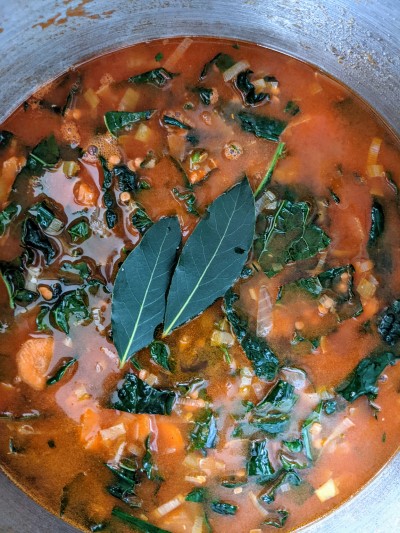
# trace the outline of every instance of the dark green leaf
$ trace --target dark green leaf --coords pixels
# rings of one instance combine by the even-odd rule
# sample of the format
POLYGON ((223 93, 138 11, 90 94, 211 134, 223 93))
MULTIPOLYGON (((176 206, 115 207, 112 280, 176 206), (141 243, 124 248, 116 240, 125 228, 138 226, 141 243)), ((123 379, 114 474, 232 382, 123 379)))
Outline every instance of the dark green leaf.
POLYGON ((141 502, 135 492, 136 486, 139 482, 139 471, 137 463, 135 459, 123 459, 116 465, 108 463, 106 465, 115 477, 115 482, 107 487, 108 492, 113 496, 119 499, 131 507, 141 507, 141 502))
POLYGON ((130 77, 128 81, 132 83, 139 84, 151 84, 155 86, 160 88, 165 86, 168 82, 180 74, 168 72, 165 68, 158 68, 153 70, 140 74, 130 77))
POLYGON ((195 488, 186 496, 185 500, 191 502, 197 503, 201 503, 205 502, 208 497, 208 489, 201 487, 197 488, 195 488))
POLYGON ((136 187, 137 178, 137 174, 129 169, 126 165, 118 165, 113 168, 113 173, 116 177, 118 181, 118 187, 120 191, 127 192, 133 192, 136 187))
POLYGON ((89 238, 90 234, 90 228, 88 223, 85 219, 80 221, 72 224, 68 230, 68 232, 71 236, 72 242, 82 242, 89 238))
POLYGON ((118 222, 118 216, 117 212, 113 209, 107 209, 105 215, 107 227, 110 229, 113 229, 118 222))
POLYGON ((275 471, 269 459, 268 452, 268 439, 263 440, 255 440, 250 443, 249 455, 247 463, 247 474, 250 476, 257 476, 257 483, 262 484, 274 478, 275 475, 275 471))
POLYGON ((50 315, 52 320, 53 320, 56 327, 67 334, 69 334, 69 322, 72 315, 77 321, 87 320, 91 316, 85 301, 85 293, 79 289, 74 290, 63 294, 57 303, 52 307, 50 315))
POLYGON ((270 98, 269 94, 262 92, 256 93, 254 85, 250 81, 250 77, 253 72, 252 70, 246 70, 239 73, 236 79, 236 85, 242 96, 244 103, 251 106, 257 105, 263 102, 269 102, 270 98))
POLYGON ((269 504, 275 501, 276 494, 281 486, 287 483, 290 485, 297 486, 301 484, 301 479, 296 472, 290 471, 282 470, 276 478, 272 482, 265 493, 259 498, 266 503, 269 504))
POLYGON ((149 480, 159 482, 163 481, 163 479, 158 472, 158 468, 154 461, 152 453, 150 447, 150 435, 146 438, 145 445, 146 450, 142 460, 142 469, 146 475, 149 480))
POLYGON ((112 511, 112 515, 118 518, 127 524, 134 527, 131 529, 144 533, 170 533, 169 531, 165 530, 153 525, 146 521, 133 516, 126 513, 120 509, 114 508, 112 511))
POLYGON ((303 448, 303 444, 301 440, 302 439, 296 439, 291 441, 283 440, 282 442, 283 444, 290 452, 295 453, 299 453, 301 452, 303 448))
POLYGON ((200 99, 203 104, 207 106, 210 105, 213 92, 213 89, 200 86, 193 88, 193 92, 198 94, 200 99))
POLYGON ((177 199, 184 202, 187 212, 196 216, 200 216, 198 211, 196 197, 192 190, 180 189, 176 187, 172 189, 172 192, 177 199))
POLYGON ((152 387, 140 379, 134 373, 127 373, 123 382, 112 398, 112 408, 131 413, 140 414, 155 414, 170 415, 176 399, 176 393, 170 390, 160 390, 152 387))
POLYGON ((242 347, 247 357, 251 362, 255 372, 258 377, 271 381, 276 377, 279 366, 279 361, 264 339, 257 336, 249 330, 248 323, 242 318, 239 315, 234 308, 234 304, 240 298, 232 290, 228 290, 224 299, 224 306, 226 315, 232 327, 233 331, 242 347))
POLYGON ((275 168, 279 160, 282 156, 284 152, 285 148, 285 143, 280 142, 277 147, 273 156, 271 162, 265 175, 258 186, 254 194, 255 199, 258 200, 262 195, 266 187, 270 182, 275 168))
POLYGON ((287 471, 291 471, 295 470, 308 468, 308 463, 302 463, 293 458, 282 453, 280 454, 280 458, 282 465, 283 469, 287 471))
POLYGON ((215 448, 217 439, 217 427, 215 415, 211 409, 202 409, 195 419, 194 423, 194 427, 190 433, 190 443, 189 448, 192 450, 203 450, 211 448, 215 448))
POLYGON ((104 121, 107 128, 111 135, 117 136, 120 130, 127 130, 131 129, 132 125, 136 123, 148 120, 153 116, 156 110, 147 110, 138 112, 116 111, 110 111, 105 113, 104 117, 104 121))
POLYGON ((257 414, 267 413, 272 410, 277 410, 284 413, 289 413, 297 401, 298 397, 294 392, 294 386, 286 381, 278 380, 277 382, 262 400, 256 405, 254 409, 257 414))
POLYGON ((279 142, 279 137, 286 127, 287 123, 278 119, 272 118, 265 115, 259 115, 249 112, 241 111, 236 115, 243 131, 254 134, 255 136, 275 142, 279 142))
POLYGON ((3 236, 7 228, 10 224, 13 219, 19 214, 20 208, 15 202, 11 202, 7 207, 0 211, 0 237, 3 236))
POLYGON ((238 509, 239 508, 235 505, 222 501, 213 501, 210 505, 211 509, 216 513, 223 515, 235 515, 238 509))
POLYGON ((63 377, 69 368, 73 366, 77 362, 77 358, 73 358, 64 362, 55 373, 55 374, 47 379, 47 385, 50 386, 55 384, 59 382, 63 377))
POLYGON ((361 396, 365 395, 368 399, 372 400, 376 398, 378 393, 377 380, 386 367, 394 365, 400 356, 396 356, 390 352, 385 352, 377 355, 372 355, 363 359, 356 367, 353 371, 336 389, 338 393, 351 403, 361 396))
POLYGON ((222 53, 217 54, 217 55, 204 65, 199 79, 202 80, 207 76, 213 64, 215 64, 220 71, 223 72, 235 64, 235 61, 230 55, 222 53))
POLYGON ((108 167, 106 159, 102 156, 100 154, 99 158, 103 171, 104 178, 103 179, 102 189, 105 190, 111 189, 110 188, 112 184, 113 174, 108 167))
POLYGON ((55 218, 55 215, 51 208, 48 207, 45 202, 41 202, 37 204, 30 209, 31 213, 35 214, 37 221, 41 228, 46 229, 49 227, 55 218))
POLYGON ((153 340, 154 330, 163 320, 165 308, 165 298, 181 237, 180 227, 177 218, 164 218, 155 224, 146 232, 138 246, 130 253, 118 272, 114 286, 112 306, 112 317, 113 339, 120 358, 122 367, 134 353, 148 345, 153 340))
POLYGON ((163 57, 163 53, 160 52, 156 54, 155 57, 155 61, 159 62, 162 61, 163 57))
POLYGON ((193 128, 192 127, 180 121, 173 117, 166 115, 164 115, 162 119, 162 123, 167 126, 177 127, 178 128, 187 130, 191 130, 193 128))
POLYGON ((43 168, 50 168, 54 167, 59 160, 60 156, 60 152, 54 135, 51 135, 47 138, 42 140, 31 152, 28 158, 27 166, 29 166, 29 159, 34 158, 43 168))
POLYGON ((150 351, 151 359, 157 364, 169 371, 173 371, 170 363, 170 350, 167 344, 161 341, 153 341, 150 345, 150 351))
POLYGON ((10 263, 2 262, 0 264, 0 278, 4 281, 9 299, 9 304, 11 309, 14 309, 16 304, 24 307, 35 301, 39 297, 38 293, 25 289, 25 279, 22 267, 10 263))
MULTIPOLYGON (((270 518, 264 521, 262 525, 270 526, 278 528, 283 528, 288 518, 289 514, 289 512, 283 509, 279 509, 275 512, 275 516, 274 518, 270 518)), ((273 514, 270 512, 269 510, 269 514, 273 514)))
POLYGON ((315 458, 314 448, 312 444, 312 440, 310 430, 314 424, 320 422, 323 411, 323 402, 320 402, 312 412, 303 423, 301 429, 301 433, 304 451, 305 456, 313 462, 315 458))
POLYGON ((0 130, 0 149, 2 149, 6 147, 9 143, 12 138, 13 138, 13 134, 11 132, 4 130, 0 130))
POLYGON ((381 314, 378 319, 378 332, 381 337, 383 341, 392 346, 396 344, 400 339, 400 300, 395 300, 391 305, 385 308, 381 314))
POLYGON ((290 421, 290 415, 286 413, 275 412, 271 412, 263 416, 257 415, 253 416, 251 420, 251 424, 254 425, 263 431, 271 435, 276 435, 283 432, 288 428, 290 421))
POLYGON ((369 236, 368 246, 371 246, 375 245, 379 237, 383 234, 385 226, 385 218, 384 214, 383 209, 380 203, 375 199, 373 202, 371 212, 371 224, 369 236))
POLYGON ((205 216, 198 224, 186 243, 181 254, 171 282, 167 303, 164 325, 164 335, 168 335, 173 330, 185 323, 202 312, 227 290, 239 276, 247 257, 253 238, 255 218, 254 201, 251 189, 246 177, 228 191, 217 198, 209 207, 205 216))
POLYGON ((22 230, 22 242, 27 248, 42 252, 45 258, 46 264, 49 264, 54 258, 56 254, 56 251, 52 244, 52 242, 42 231, 39 226, 32 218, 28 217, 24 222, 22 230))
POLYGON ((271 277, 278 273, 288 263, 312 257, 329 245, 330 239, 320 228, 309 221, 309 214, 310 208, 306 202, 291 203, 288 199, 280 202, 274 214, 270 216, 269 224, 264 234, 255 241, 255 250, 260 264, 266 274, 271 277))
POLYGON ((91 271, 88 265, 84 261, 80 261, 76 262, 64 261, 61 266, 61 270, 67 272, 75 274, 79 276, 83 281, 88 279, 91 275, 91 271))
POLYGON ((137 204, 137 208, 132 216, 132 223, 137 230, 143 235, 152 225, 153 227, 153 222, 143 207, 137 204))
POLYGON ((79 75, 77 79, 75 82, 74 82, 67 96, 65 104, 61 110, 61 116, 65 116, 66 112, 71 109, 73 108, 76 96, 79 92, 81 89, 81 79, 79 75))
POLYGON ((293 116, 297 115, 300 111, 300 107, 293 101, 288 101, 285 107, 284 112, 289 114, 293 116))
POLYGON ((40 331, 45 331, 49 329, 47 324, 45 324, 45 319, 48 315, 50 311, 50 306, 44 305, 40 307, 40 310, 36 318, 36 322, 37 330, 40 331))

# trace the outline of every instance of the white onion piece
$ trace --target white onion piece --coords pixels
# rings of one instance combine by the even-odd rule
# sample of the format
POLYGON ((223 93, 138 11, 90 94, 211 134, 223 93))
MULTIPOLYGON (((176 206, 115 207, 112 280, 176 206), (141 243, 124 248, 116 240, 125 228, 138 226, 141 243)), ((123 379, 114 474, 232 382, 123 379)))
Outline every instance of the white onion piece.
POLYGON ((174 498, 160 506, 151 513, 155 517, 160 518, 171 512, 180 506, 185 500, 184 496, 180 494, 174 498))
POLYGON ((119 424, 106 429, 100 431, 100 434, 103 440, 115 440, 121 436, 125 435, 126 434, 126 430, 124 424, 119 424))
POLYGON ((250 500, 254 506, 259 512, 262 516, 266 516, 269 514, 268 510, 267 510, 262 506, 258 500, 257 496, 251 491, 250 491, 248 495, 250 500))
POLYGON ((185 38, 177 47, 172 54, 168 58, 164 63, 164 67, 166 70, 170 70, 176 66, 176 65, 193 42, 194 41, 190 38, 185 38))
POLYGON ((272 328, 272 301, 268 291, 265 286, 261 286, 259 290, 258 300, 257 321, 257 326, 256 330, 257 336, 262 337, 266 337, 270 332, 272 328))
POLYGON ((226 70, 223 74, 223 78, 225 82, 229 81, 236 77, 239 73, 244 71, 250 67, 250 65, 247 60, 243 60, 236 63, 226 70))

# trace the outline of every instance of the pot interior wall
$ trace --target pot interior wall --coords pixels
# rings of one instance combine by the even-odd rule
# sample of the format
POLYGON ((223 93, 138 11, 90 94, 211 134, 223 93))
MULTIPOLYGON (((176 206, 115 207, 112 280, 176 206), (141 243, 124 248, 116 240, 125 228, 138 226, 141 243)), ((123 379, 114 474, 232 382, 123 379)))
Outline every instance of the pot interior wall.
MULTIPOLYGON (((0 3, 0 71, 2 83, 0 87, 0 122, 36 89, 73 65, 105 52, 140 41, 176 35, 209 35, 254 41, 312 63, 344 82, 372 105, 396 131, 400 132, 400 115, 397 110, 400 99, 400 33, 398 0, 217 0, 103 0, 36 0, 28 3, 24 0, 0 3)), ((324 520, 306 528, 311 533, 351 531, 355 533, 370 531, 377 533, 400 528, 398 505, 400 489, 396 481, 400 474, 400 457, 396 457, 371 484, 352 500, 324 520)), ((48 532, 69 533, 75 530, 51 516, 26 497, 0 473, 0 531, 12 533, 48 532)))

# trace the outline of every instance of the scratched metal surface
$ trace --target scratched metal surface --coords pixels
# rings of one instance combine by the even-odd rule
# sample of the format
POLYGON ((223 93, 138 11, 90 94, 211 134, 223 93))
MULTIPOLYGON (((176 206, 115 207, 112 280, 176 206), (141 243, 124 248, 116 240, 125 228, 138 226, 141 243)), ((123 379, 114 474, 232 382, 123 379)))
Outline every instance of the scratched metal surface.
MULTIPOLYGON (((399 134, 400 130, 400 0, 138 0, 0 0, 0 122, 42 84, 56 77, 72 65, 113 49, 153 38, 178 35, 209 35, 254 41, 312 63, 344 82, 373 106, 399 134)), ((370 483, 347 503, 323 519, 303 529, 306 533, 383 533, 400 530, 400 454, 370 483)), ((72 533, 77 531, 48 513, 26 496, 0 473, 0 533, 72 533)))

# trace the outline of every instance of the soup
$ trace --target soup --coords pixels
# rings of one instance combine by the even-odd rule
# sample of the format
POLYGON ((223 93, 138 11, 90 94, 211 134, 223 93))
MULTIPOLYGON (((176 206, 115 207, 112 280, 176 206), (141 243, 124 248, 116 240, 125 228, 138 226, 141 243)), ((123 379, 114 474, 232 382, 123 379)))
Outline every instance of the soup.
POLYGON ((398 215, 399 146, 395 137, 352 92, 304 63, 255 45, 214 39, 186 38, 143 43, 87 62, 38 91, 3 124, 0 139, 0 270, 1 339, 0 360, 0 461, 4 470, 45 507, 85 531, 232 532, 290 531, 324 515, 359 490, 396 453, 400 429, 398 343, 400 336, 398 215))

